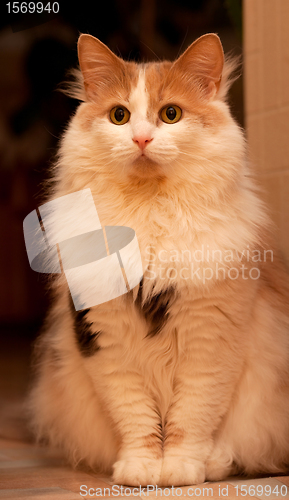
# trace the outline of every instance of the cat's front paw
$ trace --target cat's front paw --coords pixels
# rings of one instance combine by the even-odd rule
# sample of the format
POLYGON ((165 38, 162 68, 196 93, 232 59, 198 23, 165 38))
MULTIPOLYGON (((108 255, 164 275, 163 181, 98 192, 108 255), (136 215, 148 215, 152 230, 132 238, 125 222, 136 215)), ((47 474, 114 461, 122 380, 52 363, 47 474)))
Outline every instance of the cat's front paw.
POLYGON ((205 482, 205 466, 202 462, 185 457, 165 457, 163 461, 163 465, 161 474, 160 483, 161 486, 182 486, 198 484, 205 482))
POLYGON ((117 484, 122 484, 132 486, 136 486, 155 485, 159 484, 162 463, 162 459, 153 459, 134 457, 120 460, 115 463, 113 467, 113 481, 117 484))

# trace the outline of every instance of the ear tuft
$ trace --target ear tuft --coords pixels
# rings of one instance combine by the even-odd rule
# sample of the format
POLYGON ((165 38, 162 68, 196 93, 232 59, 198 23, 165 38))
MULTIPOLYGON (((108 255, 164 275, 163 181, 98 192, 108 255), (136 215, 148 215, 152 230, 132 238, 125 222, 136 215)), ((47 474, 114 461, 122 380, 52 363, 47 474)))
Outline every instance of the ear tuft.
POLYGON ((60 91, 69 97, 81 101, 86 101, 86 95, 84 87, 83 77, 81 72, 79 69, 73 68, 67 72, 67 80, 60 85, 58 89, 60 91))
POLYGON ((230 55, 226 55, 222 75, 221 83, 218 92, 218 98, 222 100, 226 100, 227 95, 230 88, 234 82, 238 79, 241 74, 241 67, 242 65, 241 60, 241 56, 232 55, 228 54, 230 55))

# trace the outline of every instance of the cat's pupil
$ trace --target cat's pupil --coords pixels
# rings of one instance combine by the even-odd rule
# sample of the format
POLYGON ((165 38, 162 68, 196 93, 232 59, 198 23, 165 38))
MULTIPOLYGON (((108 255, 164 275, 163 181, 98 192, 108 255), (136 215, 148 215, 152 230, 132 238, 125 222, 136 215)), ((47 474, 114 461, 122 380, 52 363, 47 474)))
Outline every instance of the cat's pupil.
POLYGON ((125 114, 123 109, 121 108, 117 108, 114 114, 115 119, 119 122, 121 122, 123 119, 125 114))
POLYGON ((176 110, 172 107, 168 107, 166 113, 167 118, 170 120, 174 120, 176 116, 176 110))

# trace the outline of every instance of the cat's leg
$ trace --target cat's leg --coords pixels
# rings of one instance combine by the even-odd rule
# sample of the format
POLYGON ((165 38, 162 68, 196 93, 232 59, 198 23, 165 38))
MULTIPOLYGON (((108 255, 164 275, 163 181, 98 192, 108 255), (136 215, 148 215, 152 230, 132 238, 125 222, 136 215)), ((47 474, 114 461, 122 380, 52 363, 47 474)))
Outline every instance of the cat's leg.
POLYGON ((128 363, 116 368, 115 359, 124 360, 124 354, 115 346, 111 349, 107 349, 103 355, 99 354, 99 363, 102 367, 101 381, 98 385, 98 390, 111 417, 120 439, 120 447, 117 459, 113 466, 113 479, 115 483, 134 485, 159 484, 162 461, 162 438, 160 422, 160 418, 153 400, 145 390, 143 377, 128 363))
POLYGON ((116 419, 118 429, 121 435, 121 448, 116 462, 113 467, 113 478, 116 483, 121 483, 131 485, 137 485, 158 484, 160 477, 162 461, 162 439, 161 428, 159 423, 160 419, 151 399, 144 393, 143 382, 137 380, 137 373, 130 373, 131 377, 135 380, 122 388, 122 402, 118 405, 114 403, 114 410, 117 415, 116 419))
POLYGON ((109 317, 104 313, 102 317, 98 311, 97 317, 98 327, 102 331, 98 340, 99 350, 95 356, 84 360, 85 367, 93 382, 96 391, 109 415, 120 441, 119 453, 113 467, 113 479, 115 483, 134 485, 158 484, 160 476, 162 461, 162 437, 161 420, 156 404, 147 385, 147 381, 144 373, 145 357, 143 340, 147 332, 147 326, 132 309, 127 311, 124 307, 118 311, 114 321, 112 311, 109 317))
POLYGON ((242 350, 237 351, 232 330, 230 343, 226 337, 225 326, 222 334, 222 318, 220 326, 211 320, 208 312, 208 318, 204 319, 199 318, 195 325, 191 321, 191 327, 183 325, 179 331, 179 335, 184 341, 180 354, 178 367, 175 375, 174 394, 172 402, 166 417, 163 466, 160 485, 184 485, 202 483, 206 478, 206 462, 213 448, 213 436, 220 424, 221 420, 228 410, 233 392, 242 368, 242 350))

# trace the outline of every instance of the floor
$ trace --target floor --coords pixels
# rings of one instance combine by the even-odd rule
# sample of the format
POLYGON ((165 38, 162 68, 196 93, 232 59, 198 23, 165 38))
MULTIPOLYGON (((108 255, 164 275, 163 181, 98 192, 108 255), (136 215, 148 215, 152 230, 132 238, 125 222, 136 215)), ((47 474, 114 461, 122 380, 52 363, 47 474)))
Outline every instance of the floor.
POLYGON ((109 478, 79 470, 75 471, 68 466, 57 452, 46 448, 37 447, 32 444, 14 440, 0 439, 0 499, 26 500, 30 499, 49 500, 71 500, 83 498, 95 498, 103 496, 120 496, 146 499, 147 496, 155 498, 160 496, 194 497, 217 499, 223 497, 229 499, 243 497, 264 499, 289 498, 289 477, 270 477, 247 480, 233 478, 223 482, 209 483, 187 487, 170 489, 166 488, 153 491, 152 485, 149 492, 146 488, 132 488, 113 485, 109 478))
POLYGON ((48 448, 36 446, 27 431, 23 414, 22 405, 31 381, 29 368, 32 340, 21 330, 21 335, 12 331, 2 332, 0 339, 0 499, 27 500, 71 500, 85 498, 95 498, 104 496, 132 498, 181 497, 193 497, 217 499, 229 499, 245 497, 266 500, 285 498, 289 498, 289 476, 269 477, 246 479, 233 477, 223 482, 209 483, 179 488, 165 488, 156 490, 152 488, 131 488, 114 485, 109 477, 105 477, 83 470, 73 470, 65 462, 59 452, 48 448))

